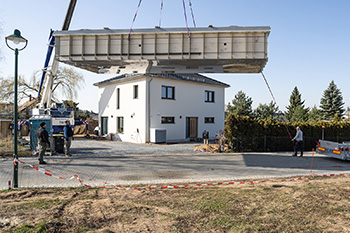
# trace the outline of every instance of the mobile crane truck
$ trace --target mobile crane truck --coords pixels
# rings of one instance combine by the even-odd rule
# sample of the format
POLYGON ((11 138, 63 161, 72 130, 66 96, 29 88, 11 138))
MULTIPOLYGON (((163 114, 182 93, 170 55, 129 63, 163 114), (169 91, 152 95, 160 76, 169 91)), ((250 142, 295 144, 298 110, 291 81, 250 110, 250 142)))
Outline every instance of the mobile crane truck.
MULTIPOLYGON (((58 62, 52 55, 55 45, 55 36, 53 36, 53 32, 51 29, 49 39, 49 44, 45 61, 42 75, 37 98, 38 103, 35 109, 31 110, 32 116, 30 119, 30 130, 31 134, 30 139, 30 145, 34 155, 37 152, 38 140, 36 131, 40 128, 40 122, 45 122, 47 125, 46 129, 47 129, 50 136, 51 145, 51 149, 50 153, 64 153, 64 141, 63 128, 66 124, 67 119, 74 127, 74 110, 71 108, 67 108, 61 103, 57 103, 51 104, 52 91, 54 78, 57 74, 58 66, 58 62), (43 87, 43 95, 40 94, 43 87)), ((77 0, 71 0, 69 5, 63 25, 61 30, 68 30, 76 4, 77 0)))

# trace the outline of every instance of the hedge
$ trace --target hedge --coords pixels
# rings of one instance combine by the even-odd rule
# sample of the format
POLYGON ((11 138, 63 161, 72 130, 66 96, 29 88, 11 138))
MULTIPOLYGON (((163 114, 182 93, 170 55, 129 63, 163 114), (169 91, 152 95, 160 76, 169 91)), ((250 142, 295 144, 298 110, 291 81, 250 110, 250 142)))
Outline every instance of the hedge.
POLYGON ((301 129, 304 135, 304 150, 309 151, 316 147, 318 140, 322 138, 322 126, 324 126, 324 139, 327 140, 341 142, 346 141, 350 141, 350 122, 322 122, 312 123, 302 122, 286 123, 271 119, 267 120, 259 120, 246 116, 242 117, 232 114, 227 117, 225 125, 225 136, 227 141, 231 146, 234 151, 241 152, 250 152, 254 151, 258 152, 287 151, 293 151, 293 142, 291 142, 288 132, 288 130, 293 138, 296 133, 296 126, 300 126, 301 129))

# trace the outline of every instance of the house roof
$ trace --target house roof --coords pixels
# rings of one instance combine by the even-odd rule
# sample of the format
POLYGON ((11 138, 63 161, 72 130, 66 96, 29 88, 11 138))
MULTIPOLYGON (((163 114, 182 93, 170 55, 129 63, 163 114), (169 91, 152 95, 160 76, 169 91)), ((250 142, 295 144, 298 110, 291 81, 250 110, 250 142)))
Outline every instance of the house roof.
POLYGON ((226 88, 231 86, 230 85, 205 76, 200 74, 190 74, 170 73, 168 74, 164 73, 165 74, 161 73, 157 74, 125 74, 114 77, 100 82, 94 83, 94 86, 99 86, 107 84, 113 82, 121 80, 130 79, 137 77, 145 76, 162 78, 182 81, 186 81, 204 84, 211 85, 221 86, 226 88))

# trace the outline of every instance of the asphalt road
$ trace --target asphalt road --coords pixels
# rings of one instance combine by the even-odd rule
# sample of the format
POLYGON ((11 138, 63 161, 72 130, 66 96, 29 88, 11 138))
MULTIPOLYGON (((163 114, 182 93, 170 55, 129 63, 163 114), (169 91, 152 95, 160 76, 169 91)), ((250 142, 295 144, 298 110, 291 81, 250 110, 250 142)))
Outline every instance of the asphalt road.
MULTIPOLYGON (((51 174, 67 178, 77 175, 81 178, 83 183, 95 186, 100 186, 106 183, 122 185, 164 184, 215 181, 219 181, 281 177, 307 175, 311 173, 312 152, 305 153, 303 157, 292 157, 290 153, 249 153, 211 154, 194 152, 193 148, 197 144, 151 145, 144 145, 116 142, 79 139, 72 142, 72 157, 68 158, 61 156, 48 156, 44 159, 49 163, 39 167, 49 170, 51 174)), ((38 167, 38 160, 34 157, 20 159, 26 163, 19 166, 19 187, 66 187, 79 186, 79 182, 75 179, 69 180, 63 180, 48 176, 31 168, 28 163, 38 167)), ((315 153, 313 161, 313 173, 321 174, 338 173, 346 173, 350 171, 350 162, 329 158, 315 153)), ((9 158, 0 159, 0 189, 8 189, 8 181, 12 179, 13 167, 13 160, 9 158)))

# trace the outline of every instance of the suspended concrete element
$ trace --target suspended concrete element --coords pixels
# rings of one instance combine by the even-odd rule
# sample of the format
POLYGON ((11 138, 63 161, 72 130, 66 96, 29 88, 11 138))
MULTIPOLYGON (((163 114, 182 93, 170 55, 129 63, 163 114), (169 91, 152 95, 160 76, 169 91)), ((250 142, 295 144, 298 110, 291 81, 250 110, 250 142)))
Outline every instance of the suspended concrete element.
POLYGON ((190 28, 188 33, 186 28, 163 28, 157 27, 153 29, 133 29, 129 38, 129 30, 112 30, 108 28, 100 30, 84 30, 59 31, 53 32, 56 39, 56 53, 55 57, 58 61, 97 73, 195 73, 258 73, 262 71, 268 60, 268 38, 270 31, 270 27, 241 27, 237 26, 223 27, 216 27, 210 26, 206 28, 190 28))

